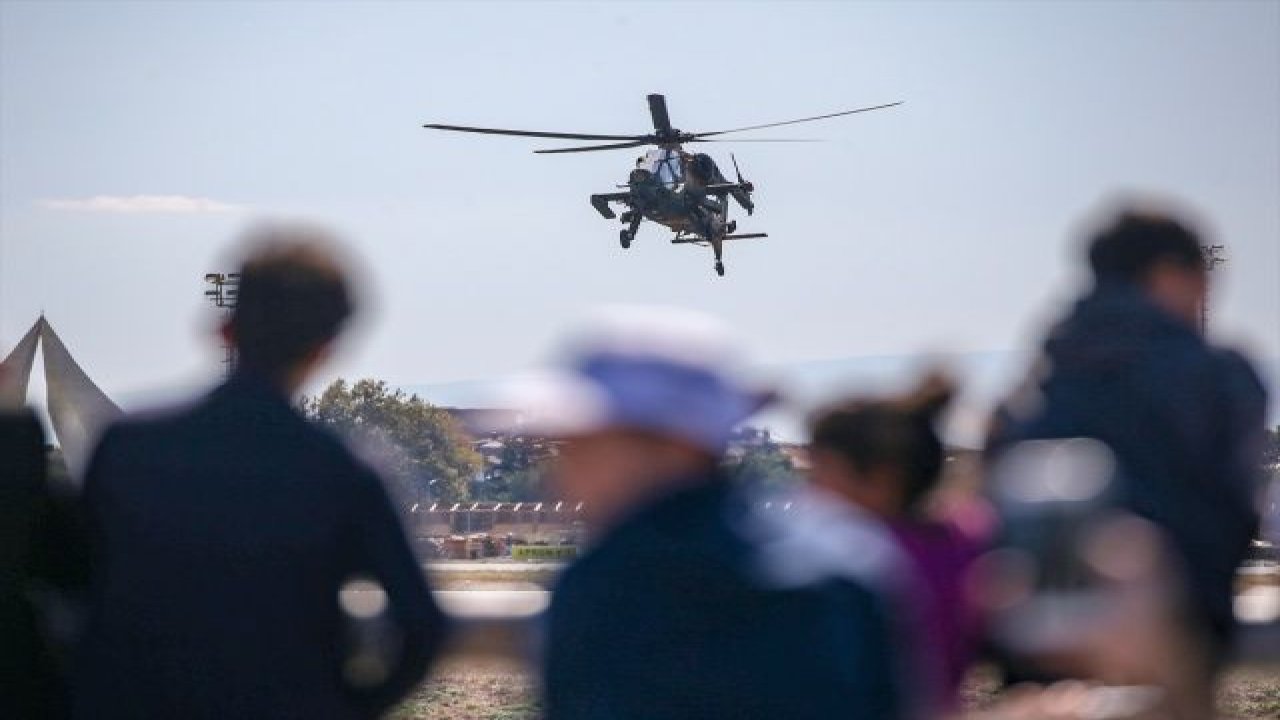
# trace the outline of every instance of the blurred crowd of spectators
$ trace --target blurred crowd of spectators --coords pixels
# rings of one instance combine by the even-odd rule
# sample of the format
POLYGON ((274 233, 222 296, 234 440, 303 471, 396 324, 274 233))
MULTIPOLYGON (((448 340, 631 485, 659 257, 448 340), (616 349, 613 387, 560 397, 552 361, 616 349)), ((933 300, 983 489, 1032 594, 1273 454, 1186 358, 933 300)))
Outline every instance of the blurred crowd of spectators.
MULTIPOLYGON (((583 502, 592 541, 559 578, 545 622, 542 707, 548 720, 648 718, 1210 718, 1214 683, 1234 652, 1233 579, 1258 529, 1266 393, 1243 356, 1208 343, 1198 326, 1208 282, 1200 238, 1185 219, 1133 207, 1110 216, 1086 241, 1092 285, 1047 333, 1040 359, 1018 391, 995 411, 978 484, 950 483, 939 425, 957 388, 944 372, 931 372, 905 392, 833 398, 811 416, 807 481, 800 487, 759 487, 732 481, 720 463, 735 427, 778 398, 745 379, 741 349, 729 329, 698 312, 648 307, 603 308, 565 338, 555 368, 508 388, 527 432, 560 442, 551 475, 558 496, 583 502), (982 714, 961 707, 960 682, 980 660, 997 666, 1009 691, 982 714), (761 512, 776 501, 791 512, 761 512)), ((57 493, 44 481, 42 429, 31 413, 12 408, 0 420, 0 672, 2 717, 165 718, 350 718, 379 716, 421 680, 449 632, 378 476, 340 441, 301 417, 290 399, 322 363, 354 309, 346 275, 326 233, 313 228, 273 227, 253 239, 241 272, 240 302, 223 330, 238 352, 237 370, 225 384, 182 408, 125 418, 107 430, 74 494, 57 493)))

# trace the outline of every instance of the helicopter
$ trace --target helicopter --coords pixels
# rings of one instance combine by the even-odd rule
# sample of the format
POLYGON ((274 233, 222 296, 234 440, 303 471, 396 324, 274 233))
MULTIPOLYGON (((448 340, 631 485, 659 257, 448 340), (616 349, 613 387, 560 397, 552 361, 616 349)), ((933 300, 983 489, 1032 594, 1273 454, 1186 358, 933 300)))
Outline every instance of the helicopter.
POLYGON ((654 132, 635 135, 528 131, 428 123, 422 127, 434 130, 568 140, 611 141, 601 144, 533 150, 539 154, 577 153, 654 146, 639 158, 618 192, 592 194, 590 203, 604 219, 619 219, 623 226, 618 236, 622 249, 630 248, 642 220, 649 220, 673 230, 672 244, 692 244, 712 247, 716 275, 724 276, 723 247, 725 241, 768 237, 762 232, 736 234, 737 222, 729 218, 729 197, 750 215, 754 212, 754 184, 744 178, 732 153, 735 181, 728 180, 708 154, 686 152, 682 145, 709 142, 816 142, 808 139, 715 138, 726 134, 801 123, 888 108, 902 104, 897 102, 790 120, 708 132, 686 132, 672 127, 664 95, 651 93, 647 98, 654 132), (619 217, 610 205, 616 203, 626 208, 619 217))

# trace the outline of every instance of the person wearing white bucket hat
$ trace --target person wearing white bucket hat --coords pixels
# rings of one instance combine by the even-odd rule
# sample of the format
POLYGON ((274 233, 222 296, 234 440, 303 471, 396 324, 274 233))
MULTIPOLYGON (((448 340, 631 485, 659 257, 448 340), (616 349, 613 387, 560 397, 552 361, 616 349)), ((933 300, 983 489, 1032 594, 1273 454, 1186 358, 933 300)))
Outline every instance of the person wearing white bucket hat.
POLYGON ((745 378, 740 345, 726 326, 708 316, 674 308, 639 306, 608 306, 591 313, 561 346, 554 368, 509 384, 505 392, 509 403, 519 411, 521 432, 565 440, 554 477, 558 494, 582 502, 592 525, 603 529, 634 503, 709 478, 725 448, 734 427, 772 400, 772 392, 753 387, 745 378))
POLYGON ((551 475, 561 497, 583 502, 593 533, 591 548, 563 574, 552 597, 544 671, 546 720, 601 718, 831 718, 858 709, 860 718, 899 718, 887 623, 877 595, 855 581, 830 577, 783 587, 761 576, 765 540, 751 533, 753 508, 744 490, 718 468, 733 429, 773 397, 745 379, 740 346, 722 324, 697 313, 663 308, 625 307, 600 310, 564 343, 557 369, 517 387, 524 430, 558 438, 562 446, 551 475))

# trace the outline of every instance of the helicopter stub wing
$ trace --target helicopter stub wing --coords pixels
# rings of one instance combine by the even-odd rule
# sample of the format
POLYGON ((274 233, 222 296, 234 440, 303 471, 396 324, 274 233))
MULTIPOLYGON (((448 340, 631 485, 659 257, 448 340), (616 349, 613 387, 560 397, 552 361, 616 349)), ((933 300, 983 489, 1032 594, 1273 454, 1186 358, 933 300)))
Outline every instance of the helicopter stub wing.
POLYGON ((592 206, 606 219, 613 219, 617 217, 609 205, 610 202, 629 202, 630 198, 630 192, 618 192, 614 193, 593 194, 590 199, 592 206))
POLYGON ((755 189, 752 183, 744 181, 735 182, 714 183, 703 187, 705 193, 723 197, 727 195, 732 197, 749 215, 753 213, 755 205, 751 198, 751 194, 755 189))
POLYGON ((754 186, 749 183, 714 183, 706 185, 703 189, 707 194, 713 194, 722 196, 736 192, 741 191, 750 193, 754 191, 754 186))

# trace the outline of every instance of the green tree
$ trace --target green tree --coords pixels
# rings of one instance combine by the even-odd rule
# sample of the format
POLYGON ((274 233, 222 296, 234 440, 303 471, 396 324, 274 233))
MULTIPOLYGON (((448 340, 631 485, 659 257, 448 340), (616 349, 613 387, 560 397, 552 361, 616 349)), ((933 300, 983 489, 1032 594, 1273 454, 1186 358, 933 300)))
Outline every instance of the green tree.
POLYGON ((339 378, 314 398, 303 397, 299 404, 305 416, 345 437, 386 475, 403 499, 415 502, 434 500, 450 502, 469 499, 471 481, 478 476, 482 467, 481 457, 472 449, 470 440, 455 417, 414 395, 391 389, 382 381, 363 379, 349 385, 339 378))
POLYGON ((1267 430, 1263 452, 1263 462, 1264 466, 1273 467, 1280 463, 1280 426, 1267 430))
POLYGON ((768 429, 745 427, 736 430, 731 440, 724 464, 726 471, 732 476, 742 481, 769 487, 783 486, 795 482, 796 470, 792 459, 780 443, 774 440, 768 429))
POLYGON ((487 465, 483 485, 481 489, 482 499, 506 502, 522 502, 543 499, 542 488, 547 463, 554 451, 552 443, 543 439, 515 435, 509 436, 495 435, 480 446, 485 450, 487 465))

